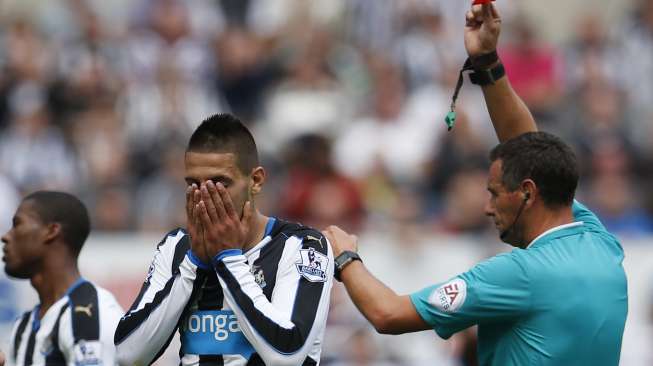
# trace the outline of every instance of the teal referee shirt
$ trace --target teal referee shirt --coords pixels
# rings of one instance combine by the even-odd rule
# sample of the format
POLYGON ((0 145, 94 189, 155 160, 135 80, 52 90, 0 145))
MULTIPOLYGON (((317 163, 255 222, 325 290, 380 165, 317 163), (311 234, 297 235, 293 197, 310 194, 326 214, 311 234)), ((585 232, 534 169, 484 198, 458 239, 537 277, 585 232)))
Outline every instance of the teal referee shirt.
POLYGON ((595 215, 584 206, 575 201, 573 207, 575 222, 554 228, 540 235, 525 249, 518 249, 490 258, 447 282, 426 288, 411 295, 411 299, 418 313, 443 338, 447 339, 453 334, 473 325, 478 324, 479 365, 512 365, 618 365, 624 328, 627 315, 627 280, 622 264, 624 253, 617 239, 607 231, 595 215))

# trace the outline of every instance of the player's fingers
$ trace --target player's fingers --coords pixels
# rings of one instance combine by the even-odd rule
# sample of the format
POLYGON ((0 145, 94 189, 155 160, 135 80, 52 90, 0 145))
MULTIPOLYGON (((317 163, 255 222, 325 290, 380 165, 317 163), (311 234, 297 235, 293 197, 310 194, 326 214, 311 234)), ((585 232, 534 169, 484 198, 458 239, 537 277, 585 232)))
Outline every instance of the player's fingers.
POLYGON ((208 181, 206 185, 208 191, 213 203, 217 217, 220 221, 224 221, 228 218, 225 212, 224 204, 216 186, 212 181, 208 181))
POLYGON ((198 205, 196 205, 196 209, 198 213, 198 217, 200 218, 200 222, 206 227, 210 226, 212 222, 212 221, 206 204, 204 200, 200 201, 198 205))
POLYGON ((238 222, 238 214, 237 214, 230 196, 228 192, 225 187, 221 183, 217 183, 216 188, 224 208, 224 211, 227 217, 232 219, 238 222))
POLYGON ((217 223, 220 219, 216 207, 215 203, 212 198, 210 194, 208 189, 207 184, 202 184, 200 189, 201 193, 201 199, 200 204, 201 202, 205 206, 210 219, 209 223, 217 223))
POLYGON ((192 215, 194 204, 193 200, 194 190, 194 183, 193 185, 189 185, 186 190, 186 212, 188 217, 191 217, 192 215))

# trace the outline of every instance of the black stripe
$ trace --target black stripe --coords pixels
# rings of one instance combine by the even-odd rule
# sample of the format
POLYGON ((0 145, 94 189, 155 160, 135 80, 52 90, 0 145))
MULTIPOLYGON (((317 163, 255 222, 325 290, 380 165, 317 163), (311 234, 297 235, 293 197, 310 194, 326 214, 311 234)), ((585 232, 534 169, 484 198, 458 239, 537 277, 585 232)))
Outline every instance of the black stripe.
MULTIPOLYGON (((265 364, 261 358, 258 353, 253 353, 250 357, 246 365, 247 366, 265 366, 265 364)), ((316 366, 317 362, 311 358, 307 356, 303 363, 302 362, 301 366, 316 366)))
POLYGON ((171 277, 162 290, 156 293, 152 302, 147 304, 140 310, 133 313, 129 313, 121 319, 117 327, 114 337, 114 342, 116 346, 126 339, 126 337, 139 327, 161 303, 169 294, 175 281, 176 277, 171 277))
POLYGON ((145 281, 147 282, 144 282, 136 298, 127 312, 127 314, 128 314, 136 309, 138 305, 149 288, 150 284, 149 280, 145 281))
MULTIPOLYGON (((35 338, 37 333, 39 329, 32 326, 29 337, 26 351, 24 361, 24 365, 27 366, 31 366, 33 362, 33 356, 35 345, 35 338)), ((39 314, 35 312, 34 315, 35 319, 33 319, 32 324, 36 323, 36 318, 39 314)))
POLYGON ((83 282, 72 291, 69 295, 71 310, 73 338, 75 343, 81 340, 91 341, 100 339, 100 313, 97 289, 89 282, 83 282))
POLYGON ((224 360, 222 355, 199 355, 199 366, 224 366, 224 360))
POLYGON ((197 303, 197 310, 222 310, 224 303, 224 296, 222 288, 215 272, 211 272, 206 274, 206 281, 201 287, 200 296, 197 303))
POLYGON ((302 347, 313 325, 321 296, 324 282, 310 282, 301 276, 296 294, 295 303, 291 319, 295 326, 291 329, 285 329, 272 321, 255 307, 252 299, 243 292, 237 280, 227 268, 223 261, 219 261, 215 266, 217 273, 225 282, 236 302, 245 314, 248 314, 247 318, 251 324, 268 343, 277 350, 283 353, 294 353, 302 347))
POLYGON ((190 248, 190 239, 188 235, 184 235, 176 244, 175 250, 171 267, 171 272, 173 276, 180 273, 179 267, 187 252, 190 248))
POLYGON ((61 308, 51 334, 51 340, 53 349, 48 353, 45 359, 45 366, 53 366, 66 365, 65 357, 62 352, 59 346, 59 328, 60 320, 62 316, 66 309, 68 309, 69 305, 70 304, 66 303, 61 308))
POLYGON ((14 360, 16 360, 18 355, 18 351, 22 340, 22 336, 28 323, 31 312, 29 311, 24 313, 21 319, 18 327, 14 336, 14 341, 13 356, 14 360))

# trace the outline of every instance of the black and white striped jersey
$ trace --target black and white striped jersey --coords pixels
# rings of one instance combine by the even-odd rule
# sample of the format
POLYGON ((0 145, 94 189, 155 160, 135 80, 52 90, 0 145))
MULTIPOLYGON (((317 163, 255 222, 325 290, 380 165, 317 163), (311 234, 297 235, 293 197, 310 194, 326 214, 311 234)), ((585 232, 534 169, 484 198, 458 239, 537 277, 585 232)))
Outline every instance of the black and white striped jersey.
POLYGON ((181 341, 180 357, 182 365, 224 365, 229 366, 262 365, 319 365, 334 268, 333 253, 327 240, 320 232, 301 225, 270 218, 263 240, 243 254, 240 250, 228 250, 215 257, 210 267, 200 262, 190 250, 190 237, 181 229, 170 232, 159 245, 140 293, 118 326, 115 337, 119 363, 123 365, 149 365, 161 355, 177 330, 181 341))
POLYGON ((53 304, 45 313, 42 319, 38 318, 39 306, 25 313, 17 320, 12 332, 5 366, 57 366, 61 365, 72 366, 89 366, 94 365, 113 366, 117 364, 113 339, 115 330, 123 311, 111 293, 81 278, 67 291, 66 295, 53 304))

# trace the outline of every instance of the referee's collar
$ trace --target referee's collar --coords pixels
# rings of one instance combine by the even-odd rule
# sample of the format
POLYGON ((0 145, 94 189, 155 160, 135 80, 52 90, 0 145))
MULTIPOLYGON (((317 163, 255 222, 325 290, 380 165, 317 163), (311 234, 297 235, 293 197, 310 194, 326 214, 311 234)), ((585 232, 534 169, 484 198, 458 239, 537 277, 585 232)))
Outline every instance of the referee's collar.
POLYGON ((564 236, 569 230, 569 234, 573 234, 585 224, 581 221, 560 225, 552 228, 544 232, 531 241, 526 248, 526 250, 538 242, 543 242, 543 238, 549 239, 549 240, 557 237, 564 236))

